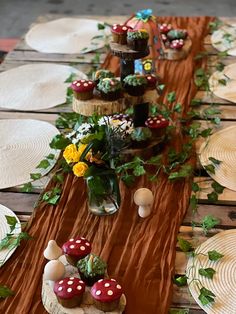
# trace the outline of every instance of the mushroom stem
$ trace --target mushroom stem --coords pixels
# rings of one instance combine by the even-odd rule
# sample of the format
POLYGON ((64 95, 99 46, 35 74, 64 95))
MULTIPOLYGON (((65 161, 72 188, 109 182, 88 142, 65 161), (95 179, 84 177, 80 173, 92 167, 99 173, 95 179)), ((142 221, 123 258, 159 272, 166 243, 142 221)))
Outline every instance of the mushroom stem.
POLYGON ((143 218, 144 218, 150 215, 151 211, 151 205, 145 205, 143 206, 139 206, 138 211, 139 216, 143 218))

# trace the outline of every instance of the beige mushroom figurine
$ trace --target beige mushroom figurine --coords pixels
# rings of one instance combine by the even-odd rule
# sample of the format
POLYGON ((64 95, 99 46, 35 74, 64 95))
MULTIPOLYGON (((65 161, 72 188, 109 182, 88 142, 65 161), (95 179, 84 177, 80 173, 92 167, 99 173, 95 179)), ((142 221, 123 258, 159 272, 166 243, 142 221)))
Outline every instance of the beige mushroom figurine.
POLYGON ((143 218, 145 218, 150 215, 151 211, 151 208, 153 204, 154 198, 153 194, 151 190, 146 188, 141 188, 137 190, 136 191, 134 194, 134 200, 135 204, 139 206, 138 211, 139 216, 143 218))
POLYGON ((63 253, 62 250, 57 244, 55 240, 50 240, 45 250, 44 251, 44 257, 48 260, 55 260, 59 258, 63 253))
POLYGON ((65 274, 65 266, 61 261, 57 260, 51 260, 45 265, 44 272, 44 279, 48 281, 50 286, 53 288, 54 284, 54 282, 64 278, 65 274))

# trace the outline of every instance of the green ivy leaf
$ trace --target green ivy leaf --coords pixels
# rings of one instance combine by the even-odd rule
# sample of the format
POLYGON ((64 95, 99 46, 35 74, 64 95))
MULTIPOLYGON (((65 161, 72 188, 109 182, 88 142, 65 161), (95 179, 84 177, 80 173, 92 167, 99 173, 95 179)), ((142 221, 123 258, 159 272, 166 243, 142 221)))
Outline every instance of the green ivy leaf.
POLYGON ((202 99, 192 99, 191 102, 191 106, 200 106, 202 102, 202 99))
POLYGON ((63 174, 55 174, 53 177, 53 181, 61 183, 63 183, 64 179, 64 178, 63 174))
POLYGON ((169 310, 169 314, 189 314, 189 309, 176 309, 172 308, 169 310))
POLYGON ((182 109, 182 105, 179 103, 178 103, 173 107, 173 111, 179 113, 181 113, 182 109))
POLYGON ((213 203, 217 202, 218 200, 218 194, 217 193, 213 191, 214 192, 212 192, 208 194, 207 195, 208 200, 213 203))
POLYGON ((193 212, 194 211, 198 208, 197 207, 198 201, 196 197, 196 195, 192 195, 190 199, 190 206, 193 212))
POLYGON ((200 191, 200 185, 199 187, 198 183, 194 182, 192 184, 192 190, 193 192, 197 192, 200 191))
POLYGON ((31 239, 31 235, 30 237, 29 234, 25 232, 22 232, 16 235, 12 234, 7 234, 0 242, 0 250, 5 248, 11 250, 19 246, 22 240, 26 240, 31 239))
POLYGON ((45 192, 43 195, 42 200, 49 204, 53 205, 57 204, 60 198, 61 194, 61 189, 56 187, 54 188, 50 191, 45 192))
POLYGON ((135 181, 135 179, 133 175, 125 174, 122 176, 121 175, 121 179, 127 186, 131 186, 135 181))
POLYGON ((222 72, 224 70, 225 66, 223 63, 220 62, 216 64, 216 70, 220 72, 222 72))
POLYGON ((220 223, 220 220, 217 218, 211 215, 207 215, 204 217, 203 218, 201 222, 201 225, 205 234, 207 234, 209 230, 213 228, 220 223))
POLYGON ((171 92, 167 94, 167 98, 168 102, 173 103, 176 99, 176 94, 173 90, 173 92, 171 92))
POLYGON ((33 190, 33 186, 31 182, 24 184, 20 189, 21 192, 31 193, 33 190))
POLYGON ((211 135, 212 133, 212 128, 208 128, 204 130, 199 134, 203 137, 204 138, 205 138, 211 135))
POLYGON ((225 79, 220 79, 218 80, 219 84, 226 86, 227 84, 227 80, 225 79))
POLYGON ((140 176, 145 174, 146 172, 143 166, 139 165, 135 167, 133 173, 135 176, 140 176))
POLYGON ((42 174, 40 173, 32 173, 31 172, 30 177, 32 180, 37 180, 41 178, 42 176, 42 174))
POLYGON ((10 226, 10 232, 12 232, 15 228, 18 221, 17 220, 15 216, 11 216, 5 215, 5 217, 9 226, 10 226))
POLYGON ((41 161, 37 166, 36 168, 45 169, 46 169, 50 166, 50 162, 46 159, 42 160, 41 161))
POLYGON ((67 145, 71 144, 70 140, 69 139, 64 137, 62 134, 59 134, 55 136, 49 145, 50 145, 51 148, 56 149, 63 150, 65 149, 67 145))
POLYGON ((71 73, 69 77, 65 80, 65 83, 71 83, 76 79, 77 75, 76 73, 71 73))
POLYGON ((181 276, 174 277, 173 281, 174 283, 175 284, 180 287, 188 285, 187 284, 187 279, 189 278, 185 275, 179 275, 181 276))
POLYGON ((199 274, 207 278, 212 279, 213 279, 213 277, 216 272, 213 268, 207 268, 203 269, 205 268, 200 268, 199 270, 199 274))
POLYGON ((188 241, 178 236, 177 238, 179 246, 182 251, 187 253, 188 252, 192 252, 194 250, 191 243, 188 241))
POLYGON ((227 57, 228 55, 228 51, 226 50, 227 51, 219 52, 218 51, 218 56, 224 58, 222 57, 227 57))
POLYGON ((6 298, 10 296, 13 296, 15 294, 11 289, 6 286, 0 285, 0 298, 6 298))
POLYGON ((158 89, 161 91, 163 91, 165 87, 165 85, 164 84, 160 84, 159 86, 158 84, 158 89))
POLYGON ((104 30, 106 26, 104 26, 106 25, 102 23, 98 23, 97 26, 98 30, 104 30))
POLYGON ((217 261, 223 257, 224 257, 224 255, 220 253, 215 250, 211 250, 213 251, 209 251, 208 254, 209 260, 213 261, 217 261))
POLYGON ((199 60, 208 56, 209 53, 207 51, 203 51, 199 53, 194 57, 194 60, 199 60))
POLYGON ((213 164, 209 164, 209 165, 204 166, 205 170, 210 173, 215 174, 215 166, 213 164))
POLYGON ((222 194, 224 190, 224 187, 220 185, 220 184, 215 181, 211 184, 211 185, 214 190, 217 194, 222 194))
POLYGON ((220 117, 217 117, 213 118, 211 122, 217 125, 218 125, 222 122, 221 121, 220 117))
POLYGON ((204 306, 214 302, 215 295, 209 290, 204 287, 203 286, 200 290, 199 299, 204 306))
POLYGON ((217 165, 221 164, 222 161, 218 160, 213 157, 209 157, 208 159, 215 165, 217 165))
POLYGON ((55 155, 51 153, 47 156, 45 157, 48 159, 53 160, 55 157, 55 155))
POLYGON ((179 171, 177 172, 173 172, 169 175, 168 179, 171 180, 181 179, 187 177, 188 177, 192 174, 193 170, 192 166, 188 164, 181 166, 179 171))

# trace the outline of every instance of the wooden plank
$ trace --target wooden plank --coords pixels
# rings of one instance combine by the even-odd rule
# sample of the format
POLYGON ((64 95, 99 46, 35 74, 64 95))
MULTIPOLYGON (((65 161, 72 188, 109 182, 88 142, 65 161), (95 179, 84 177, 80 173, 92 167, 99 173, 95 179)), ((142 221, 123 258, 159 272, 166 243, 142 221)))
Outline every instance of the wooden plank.
MULTIPOLYGON (((221 120, 236 120, 236 104, 232 105, 223 105, 217 106, 217 110, 218 108, 221 112, 220 116, 221 120)), ((209 106, 209 105, 202 105, 198 107, 196 107, 195 111, 199 112, 202 117, 203 111, 210 107, 209 106)))
POLYGON ((195 96, 194 98, 197 99, 201 99, 202 101, 202 103, 212 103, 228 105, 232 105, 233 103, 223 99, 211 94, 204 91, 198 91, 195 96))
POLYGON ((22 193, 6 192, 1 191, 0 194, 0 203, 8 207, 12 210, 17 214, 22 215, 26 215, 31 213, 33 209, 35 202, 38 200, 39 194, 26 193, 22 193))
MULTIPOLYGON (((7 62, 15 60, 20 61, 48 62, 59 63, 63 62, 66 63, 79 63, 77 64, 83 63, 81 64, 90 63, 88 64, 94 63, 93 61, 96 54, 96 52, 87 53, 82 55, 74 54, 62 54, 50 53, 52 54, 43 53, 35 51, 31 51, 23 50, 25 51, 18 50, 14 50, 10 52, 6 55, 5 61, 7 62)), ((103 52, 100 56, 100 63, 103 63, 105 59, 106 55, 107 54, 103 52)))
POLYGON ((57 114, 50 113, 52 114, 41 113, 37 113, 21 112, 15 112, 13 116, 13 113, 11 112, 6 111, 8 112, 1 111, 0 118, 1 119, 33 119, 45 121, 50 123, 54 125, 55 124, 55 120, 59 117, 58 116, 57 114))

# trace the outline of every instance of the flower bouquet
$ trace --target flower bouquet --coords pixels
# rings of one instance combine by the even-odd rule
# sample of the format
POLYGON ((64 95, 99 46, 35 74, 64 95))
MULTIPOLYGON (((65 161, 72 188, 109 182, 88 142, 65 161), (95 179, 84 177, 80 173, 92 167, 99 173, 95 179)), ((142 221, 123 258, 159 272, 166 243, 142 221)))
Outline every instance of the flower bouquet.
POLYGON ((87 184, 89 204, 89 209, 94 213, 100 215, 106 215, 111 214, 117 211, 120 205, 120 196, 118 180, 115 170, 120 163, 122 150, 128 147, 130 140, 130 135, 133 129, 132 122, 119 120, 109 116, 99 117, 94 116, 85 123, 76 125, 74 129, 67 137, 71 143, 65 149, 63 153, 63 157, 72 169, 75 176, 85 178, 87 184))

